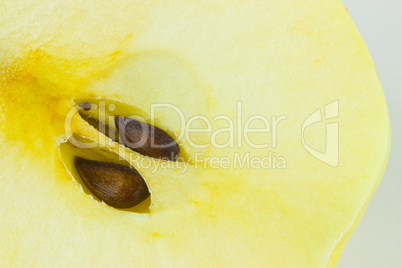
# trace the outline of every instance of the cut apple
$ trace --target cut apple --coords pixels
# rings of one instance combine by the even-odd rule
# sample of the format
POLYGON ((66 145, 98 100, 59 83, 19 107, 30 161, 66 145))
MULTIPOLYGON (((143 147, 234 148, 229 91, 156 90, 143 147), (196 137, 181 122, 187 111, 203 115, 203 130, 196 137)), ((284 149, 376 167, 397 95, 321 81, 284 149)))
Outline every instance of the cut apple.
POLYGON ((244 1, 115 1, 111 2, 83 1, 6 1, 0 7, 0 145, 2 150, 0 184, 0 266, 9 267, 77 266, 112 267, 144 266, 149 267, 314 267, 335 266, 348 237, 356 225, 383 174, 389 153, 390 127, 386 101, 369 52, 341 1, 244 1), (144 179, 151 196, 136 207, 121 209, 107 205, 85 186, 72 161, 77 157, 118 164, 134 170, 144 179), (111 116, 134 117, 167 133, 176 141, 179 149, 177 162, 159 159, 134 150, 110 136, 117 131, 103 131, 95 124, 111 116), (98 117, 79 112, 83 103, 105 105, 107 112, 98 117), (89 148, 75 145, 73 140, 86 144, 89 148))

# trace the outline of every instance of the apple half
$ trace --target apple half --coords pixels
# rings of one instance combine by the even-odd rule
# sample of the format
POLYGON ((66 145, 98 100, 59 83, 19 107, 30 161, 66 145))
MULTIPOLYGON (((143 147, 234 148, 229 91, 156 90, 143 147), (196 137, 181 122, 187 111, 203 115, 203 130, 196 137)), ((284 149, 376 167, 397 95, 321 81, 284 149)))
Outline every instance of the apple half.
POLYGON ((390 125, 385 98, 369 52, 341 1, 189 1, 6 1, 0 3, 0 171, 0 267, 78 267, 114 267, 314 267, 335 266, 348 237, 356 225, 383 174, 388 156, 390 140, 390 125), (177 138, 184 161, 169 162, 153 159, 133 151, 102 134, 79 114, 76 108, 80 101, 114 104, 114 113, 134 113, 153 120, 155 125, 177 138), (75 154, 112 162, 122 159, 138 171, 148 186, 151 196, 140 208, 116 209, 96 199, 80 182, 72 164, 75 154), (68 144, 72 137, 98 145, 95 149, 84 149, 68 144), (264 158, 268 165, 255 164, 264 158))

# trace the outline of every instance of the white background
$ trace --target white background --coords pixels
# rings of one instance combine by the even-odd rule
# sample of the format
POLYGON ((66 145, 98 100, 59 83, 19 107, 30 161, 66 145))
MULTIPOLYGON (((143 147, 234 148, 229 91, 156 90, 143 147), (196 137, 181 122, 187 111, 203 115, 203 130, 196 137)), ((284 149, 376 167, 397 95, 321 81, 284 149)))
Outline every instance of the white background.
POLYGON ((390 157, 385 175, 377 191, 374 195, 360 223, 351 237, 340 260, 338 267, 362 267, 366 268, 375 267, 402 267, 402 0, 342 0, 360 31, 370 51, 381 80, 387 100, 390 112, 392 132, 392 141, 390 157))

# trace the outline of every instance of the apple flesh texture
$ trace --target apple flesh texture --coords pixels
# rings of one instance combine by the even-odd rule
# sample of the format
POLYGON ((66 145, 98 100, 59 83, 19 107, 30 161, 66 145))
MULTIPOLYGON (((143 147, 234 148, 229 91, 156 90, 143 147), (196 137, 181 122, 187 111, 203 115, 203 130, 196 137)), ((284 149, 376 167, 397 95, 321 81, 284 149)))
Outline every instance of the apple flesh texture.
MULTIPOLYGON (((345 242, 382 177, 388 153, 390 135, 388 113, 381 86, 371 59, 362 39, 341 2, 332 0, 316 2, 302 1, 259 1, 251 5, 241 1, 223 1, 207 3, 188 1, 159 2, 155 1, 88 2, 36 1, 33 6, 26 1, 5 1, 1 7, 0 84, 1 193, 0 262, 2 266, 141 266, 263 266, 290 267, 335 265, 345 242), (256 114, 267 116, 284 114, 288 118, 277 128, 278 144, 274 151, 287 159, 287 170, 201 168, 192 165, 183 173, 184 166, 168 169, 136 166, 146 181, 152 194, 150 213, 132 213, 111 208, 91 198, 81 190, 65 169, 58 153, 58 143, 64 134, 64 118, 73 104, 72 99, 101 97, 125 102, 148 114, 151 103, 170 103, 180 108, 187 118, 200 114, 210 118, 223 114, 236 119, 236 103, 241 100, 244 119, 256 114), (305 151, 300 140, 301 124, 312 112, 336 100, 340 101, 339 167, 333 168, 315 159, 305 151)), ((242 147, 195 149, 185 139, 181 145, 190 157, 199 151, 207 156, 226 156, 233 158, 235 153, 264 157, 268 150, 254 149, 243 142, 242 147)), ((179 131, 180 121, 170 110, 156 112, 159 126, 171 132, 179 131)), ((96 140, 96 132, 79 117, 74 117, 72 131, 83 137, 96 140)), ((323 144, 325 138, 306 131, 306 142, 323 144)), ((193 141, 209 142, 210 133, 192 135, 193 141)), ((254 141, 266 142, 267 136, 255 136, 254 141)), ((213 129, 224 127, 223 122, 213 122, 213 129)))

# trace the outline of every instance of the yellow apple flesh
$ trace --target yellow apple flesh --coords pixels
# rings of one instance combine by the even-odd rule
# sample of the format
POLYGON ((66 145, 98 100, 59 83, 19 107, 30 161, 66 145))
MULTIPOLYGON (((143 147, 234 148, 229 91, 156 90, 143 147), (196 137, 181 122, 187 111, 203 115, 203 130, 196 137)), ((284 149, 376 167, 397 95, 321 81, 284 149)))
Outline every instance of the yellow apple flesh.
MULTIPOLYGON (((134 267, 212 267, 319 267, 335 265, 344 245, 381 178, 387 161, 390 138, 388 111, 381 86, 367 48, 341 1, 235 1, 6 1, 0 3, 0 144, 2 152, 0 159, 0 265, 6 267, 55 266, 134 267), (270 143, 268 148, 260 149, 250 145, 235 126, 235 144, 222 149, 211 144, 213 131, 193 134, 190 138, 180 140, 180 145, 189 160, 200 154, 204 157, 228 157, 232 163, 237 155, 263 158, 270 152, 287 160, 282 168, 214 168, 211 163, 182 163, 170 168, 161 168, 158 161, 151 161, 149 166, 138 165, 138 160, 147 158, 116 145, 107 150, 116 153, 123 151, 131 154, 130 162, 143 176, 152 195, 148 214, 114 209, 92 198, 70 174, 68 158, 74 151, 64 157, 63 145, 67 139, 65 118, 77 101, 99 99, 122 103, 151 116, 151 104, 167 103, 180 109, 187 120, 198 115, 206 116, 215 131, 227 127, 227 121, 213 119, 223 114, 244 125, 248 118, 257 115, 282 119, 270 133, 251 133, 248 138, 256 144, 270 143), (307 151, 301 139, 303 123, 314 112, 335 101, 339 106, 338 118, 331 119, 339 124, 339 160, 335 167, 322 162, 307 151), (205 148, 195 147, 193 143, 211 145, 205 148)), ((154 115, 158 126, 175 135, 180 135, 182 121, 175 110, 159 108, 154 115)), ((97 131, 75 113, 69 132, 102 144, 107 140, 99 138, 97 131)), ((304 131, 304 142, 314 148, 325 145, 325 122, 304 131)), ((223 133, 214 137, 218 144, 224 144, 228 137, 223 133)), ((204 128, 202 121, 194 121, 192 126, 204 128)), ((254 121, 254 128, 261 128, 261 122, 254 121)))

